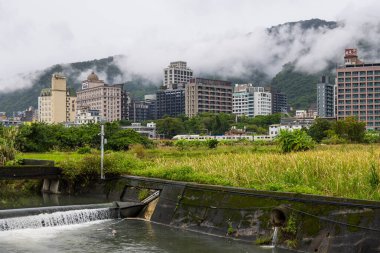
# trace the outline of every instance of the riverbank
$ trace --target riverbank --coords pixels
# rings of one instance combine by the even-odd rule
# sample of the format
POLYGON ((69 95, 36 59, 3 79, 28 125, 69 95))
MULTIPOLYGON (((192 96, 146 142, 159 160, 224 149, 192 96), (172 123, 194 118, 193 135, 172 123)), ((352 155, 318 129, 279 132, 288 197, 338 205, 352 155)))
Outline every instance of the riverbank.
MULTIPOLYGON (((380 200, 380 174, 379 168, 380 144, 368 145, 345 144, 347 145, 322 145, 313 150, 295 153, 283 154, 278 151, 277 147, 272 145, 226 146, 220 146, 214 150, 206 147, 197 147, 182 149, 165 146, 153 149, 144 149, 138 145, 127 152, 114 152, 106 153, 105 168, 107 175, 113 175, 124 174, 217 185, 241 187, 262 190, 303 193, 329 196, 373 200, 380 200)), ((100 159, 98 153, 86 154, 56 152, 52 153, 37 153, 19 154, 17 158, 51 159, 55 161, 57 166, 61 166, 68 181, 73 180, 83 187, 93 179, 98 177, 100 159)))

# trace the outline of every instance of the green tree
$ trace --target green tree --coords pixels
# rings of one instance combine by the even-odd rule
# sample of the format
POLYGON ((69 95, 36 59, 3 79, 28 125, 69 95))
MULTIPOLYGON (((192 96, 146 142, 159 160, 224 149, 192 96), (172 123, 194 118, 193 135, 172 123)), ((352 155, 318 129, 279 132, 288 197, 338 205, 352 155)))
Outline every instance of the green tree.
POLYGON ((332 122, 328 120, 319 118, 318 117, 310 128, 309 127, 308 133, 313 139, 314 140, 319 143, 320 142, 325 138, 328 137, 328 130, 331 130, 332 128, 332 122))
POLYGON ((349 141, 353 142, 357 142, 359 143, 364 141, 365 131, 366 131, 365 126, 366 126, 365 122, 361 122, 356 119, 357 118, 351 117, 347 117, 347 118, 339 120, 336 121, 332 128, 335 133, 340 137, 349 141))
POLYGON ((114 150, 128 150, 131 144, 141 144, 147 147, 152 143, 147 137, 143 136, 135 131, 131 129, 125 129, 116 132, 111 136, 108 139, 107 149, 108 148, 114 150))
POLYGON ((33 123, 30 125, 21 125, 19 128, 19 133, 16 137, 16 148, 21 151, 26 152, 46 152, 52 149, 56 146, 58 142, 56 138, 56 134, 53 130, 52 126, 45 123, 33 123))
POLYGON ((178 118, 169 117, 165 117, 165 118, 157 120, 156 123, 156 127, 157 133, 165 135, 164 136, 164 138, 168 138, 168 139, 173 137, 176 135, 182 134, 186 133, 184 123, 178 118))
POLYGON ((1 134, 0 137, 0 165, 5 165, 6 162, 15 159, 16 151, 15 145, 15 141, 18 130, 18 129, 14 127, 11 127, 7 128, 2 128, 1 134))

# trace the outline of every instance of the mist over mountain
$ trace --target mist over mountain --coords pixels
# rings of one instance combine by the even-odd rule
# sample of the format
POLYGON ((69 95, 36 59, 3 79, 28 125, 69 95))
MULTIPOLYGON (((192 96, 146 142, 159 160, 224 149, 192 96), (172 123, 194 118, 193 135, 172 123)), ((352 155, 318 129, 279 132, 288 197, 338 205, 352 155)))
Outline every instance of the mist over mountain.
POLYGON ((251 82, 257 85, 272 85, 288 95, 290 104, 296 108, 306 108, 316 102, 316 83, 320 74, 333 74, 336 64, 343 63, 344 48, 357 47, 359 52, 359 57, 368 62, 377 61, 380 57, 380 48, 376 45, 380 39, 380 22, 364 18, 357 22, 346 21, 337 22, 314 19, 287 23, 265 29, 258 29, 248 34, 232 34, 207 38, 186 48, 173 46, 172 50, 168 50, 168 46, 157 49, 156 47, 148 48, 146 44, 131 52, 120 55, 97 60, 65 64, 58 64, 44 70, 18 76, 11 80, 4 80, 10 83, 0 93, 0 111, 9 112, 23 110, 29 106, 37 107, 37 98, 42 88, 50 87, 51 75, 55 72, 62 72, 67 78, 68 86, 74 90, 79 89, 81 83, 93 69, 100 78, 111 84, 116 83, 126 83, 125 87, 133 96, 141 98, 143 94, 154 92, 162 82, 162 69, 168 65, 170 61, 179 60, 184 60, 188 62, 188 66, 194 70, 196 76, 228 80, 234 83, 244 83, 251 82), (150 59, 140 57, 141 50, 155 50, 150 59))

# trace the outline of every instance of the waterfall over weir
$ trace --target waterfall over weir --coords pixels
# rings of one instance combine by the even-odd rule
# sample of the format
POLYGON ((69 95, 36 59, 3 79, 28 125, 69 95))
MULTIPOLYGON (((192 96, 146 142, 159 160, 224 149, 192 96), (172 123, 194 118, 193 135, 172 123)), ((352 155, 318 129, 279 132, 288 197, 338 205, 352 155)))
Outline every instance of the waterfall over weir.
POLYGON ((112 211, 108 208, 101 208, 97 209, 85 209, 64 211, 60 211, 52 213, 44 213, 36 215, 8 218, 4 219, 0 219, 0 231, 30 228, 50 227, 68 225, 79 224, 97 220, 111 219, 113 216, 112 211))

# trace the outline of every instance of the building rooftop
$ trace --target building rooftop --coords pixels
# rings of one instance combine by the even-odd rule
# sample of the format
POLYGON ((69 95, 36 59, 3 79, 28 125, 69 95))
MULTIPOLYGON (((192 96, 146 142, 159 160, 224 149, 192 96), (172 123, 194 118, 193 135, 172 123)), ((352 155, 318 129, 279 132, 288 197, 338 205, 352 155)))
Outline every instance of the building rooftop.
POLYGON ((198 78, 199 77, 195 78, 191 78, 189 81, 189 83, 195 83, 210 84, 215 85, 215 84, 219 85, 223 85, 228 86, 232 88, 233 88, 231 82, 222 80, 217 80, 202 78, 198 78))
POLYGON ((99 81, 99 78, 98 77, 94 72, 93 70, 92 72, 87 78, 88 81, 95 82, 99 81))
POLYGON ((337 69, 351 68, 366 67, 371 67, 380 66, 380 63, 367 63, 365 64, 346 65, 339 65, 337 69))
POLYGON ((40 93, 40 96, 51 96, 51 88, 43 88, 40 93))

